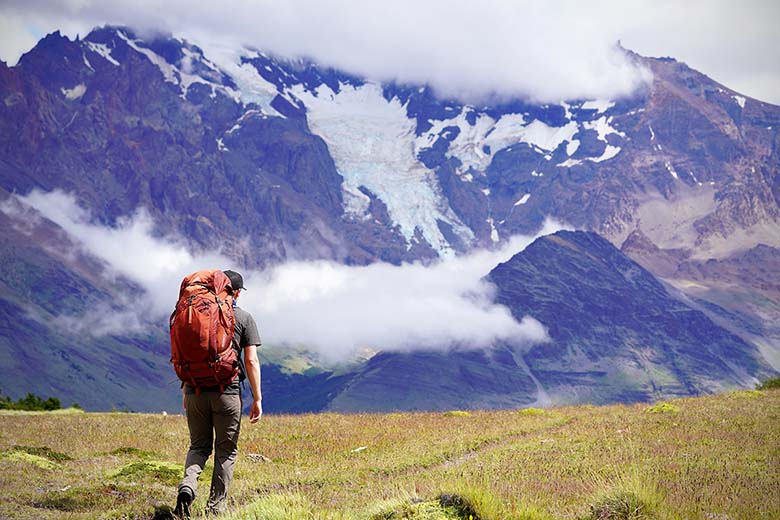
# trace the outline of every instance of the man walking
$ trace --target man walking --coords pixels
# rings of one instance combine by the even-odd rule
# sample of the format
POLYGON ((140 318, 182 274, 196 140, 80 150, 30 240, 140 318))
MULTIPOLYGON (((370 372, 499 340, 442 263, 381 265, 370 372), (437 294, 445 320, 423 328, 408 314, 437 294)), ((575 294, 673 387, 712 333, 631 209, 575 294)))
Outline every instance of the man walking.
POLYGON ((195 388, 185 383, 182 388, 184 405, 190 436, 190 447, 186 457, 184 477, 178 487, 177 503, 173 513, 179 518, 190 518, 190 509, 196 493, 198 479, 213 448, 214 454, 214 466, 207 508, 207 513, 216 514, 224 512, 227 506, 227 496, 236 458, 242 408, 240 381, 248 378, 253 397, 250 409, 250 423, 257 423, 262 413, 260 367, 256 349, 261 343, 257 326, 252 316, 235 304, 244 288, 241 274, 227 269, 224 273, 229 279, 232 287, 227 293, 232 293, 233 311, 235 318, 233 348, 238 350, 239 357, 243 353, 244 364, 239 363, 239 376, 227 386, 203 387, 195 388))

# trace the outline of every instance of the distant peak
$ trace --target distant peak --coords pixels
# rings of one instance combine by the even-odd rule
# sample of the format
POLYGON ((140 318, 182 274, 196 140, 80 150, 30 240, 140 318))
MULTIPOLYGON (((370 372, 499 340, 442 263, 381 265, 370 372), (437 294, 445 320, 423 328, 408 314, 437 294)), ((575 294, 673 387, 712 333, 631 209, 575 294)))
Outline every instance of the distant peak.
POLYGON ((625 239, 620 248, 624 252, 631 250, 656 251, 659 249, 656 244, 651 241, 649 237, 644 234, 638 226, 625 239))

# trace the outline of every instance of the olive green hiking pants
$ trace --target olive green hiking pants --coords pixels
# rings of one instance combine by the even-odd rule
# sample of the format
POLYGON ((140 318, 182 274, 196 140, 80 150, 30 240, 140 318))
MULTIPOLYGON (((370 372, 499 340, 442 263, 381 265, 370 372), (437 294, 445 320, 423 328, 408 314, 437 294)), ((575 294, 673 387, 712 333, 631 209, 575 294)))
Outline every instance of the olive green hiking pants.
POLYGON ((207 511, 216 513, 224 511, 227 505, 227 495, 237 455, 237 446, 239 435, 242 403, 240 395, 228 395, 217 392, 202 392, 198 394, 185 394, 186 412, 190 436, 190 447, 186 457, 184 478, 179 485, 179 491, 186 487, 192 491, 193 497, 197 489, 197 482, 212 451, 212 445, 214 450, 214 465, 207 511))

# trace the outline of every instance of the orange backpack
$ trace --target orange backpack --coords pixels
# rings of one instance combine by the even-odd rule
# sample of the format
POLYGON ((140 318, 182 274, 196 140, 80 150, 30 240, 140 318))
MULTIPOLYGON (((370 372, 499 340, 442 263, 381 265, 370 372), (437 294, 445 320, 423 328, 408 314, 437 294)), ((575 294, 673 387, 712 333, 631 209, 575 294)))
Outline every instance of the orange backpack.
POLYGON ((235 321, 230 279, 220 270, 203 270, 185 277, 181 284, 178 302, 170 318, 171 352, 171 361, 179 379, 193 387, 198 391, 203 387, 219 386, 221 391, 235 379, 239 372, 238 351, 232 347, 235 321))

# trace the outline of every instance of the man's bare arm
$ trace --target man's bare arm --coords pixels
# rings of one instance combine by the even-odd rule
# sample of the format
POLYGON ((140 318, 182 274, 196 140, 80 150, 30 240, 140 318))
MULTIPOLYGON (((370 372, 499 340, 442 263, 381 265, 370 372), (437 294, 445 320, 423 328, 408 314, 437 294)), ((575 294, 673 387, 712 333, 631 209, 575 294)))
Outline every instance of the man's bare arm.
POLYGON ((253 397, 253 401, 250 408, 250 421, 253 423, 257 422, 262 414, 261 376, 260 373, 260 363, 257 354, 256 345, 250 345, 244 348, 244 362, 253 397))

